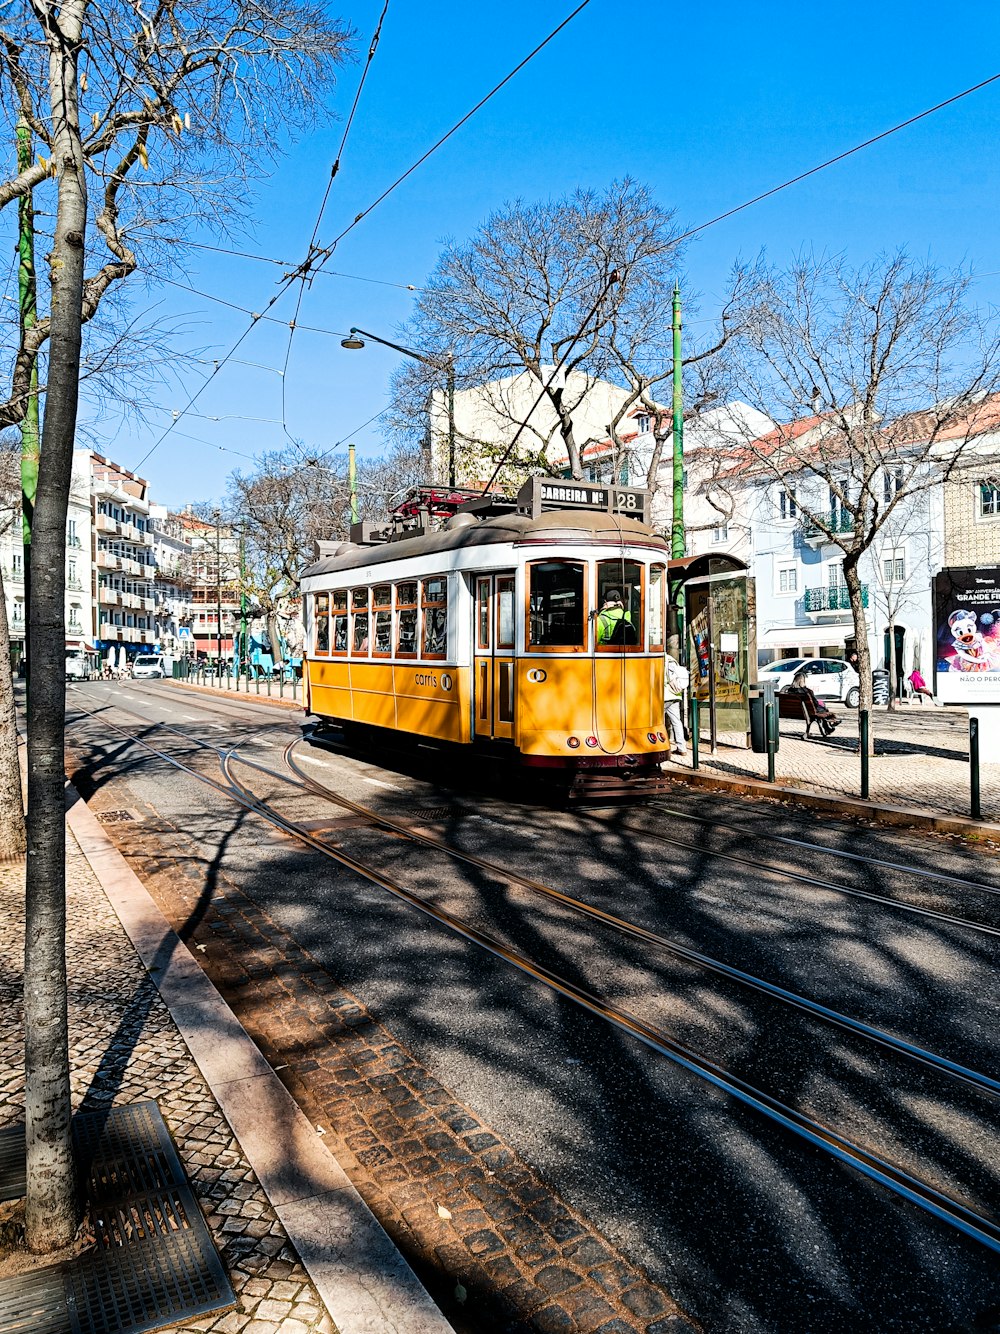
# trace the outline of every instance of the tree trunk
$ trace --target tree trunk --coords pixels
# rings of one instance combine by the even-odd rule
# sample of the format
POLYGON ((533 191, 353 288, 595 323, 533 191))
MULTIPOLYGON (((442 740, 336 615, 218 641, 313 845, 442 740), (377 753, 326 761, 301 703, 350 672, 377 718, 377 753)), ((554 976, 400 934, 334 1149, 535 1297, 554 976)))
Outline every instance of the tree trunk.
MULTIPOLYGON (((863 591, 858 569, 859 553, 844 557, 843 568, 844 578, 848 591, 854 627, 859 677, 859 713, 867 709, 870 720, 872 705, 872 673, 866 610, 863 604, 863 591)), ((874 736, 870 728, 870 753, 874 755, 874 736)))
POLYGON ((18 749, 15 707, 11 663, 10 640, 2 573, 0 573, 0 862, 18 859, 24 855, 26 846, 22 785, 18 749))
POLYGON ((46 406, 33 528, 32 590, 29 635, 33 663, 28 698, 28 841, 25 936, 25 1036, 27 1164, 26 1232, 29 1249, 42 1253, 70 1243, 78 1222, 70 1128, 71 1115, 67 1020, 64 758, 65 693, 64 672, 64 601, 65 533, 78 401, 87 196, 78 117, 77 66, 84 9, 83 0, 66 0, 57 17, 49 10, 49 91, 52 119, 52 160, 58 174, 58 204, 50 262, 51 328, 46 406))

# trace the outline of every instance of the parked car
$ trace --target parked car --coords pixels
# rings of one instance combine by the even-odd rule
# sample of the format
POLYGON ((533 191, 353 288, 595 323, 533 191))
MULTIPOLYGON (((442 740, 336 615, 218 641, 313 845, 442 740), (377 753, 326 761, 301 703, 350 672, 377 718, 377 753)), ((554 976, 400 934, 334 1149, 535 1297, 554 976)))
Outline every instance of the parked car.
POLYGON ((853 667, 843 660, 827 658, 794 658, 774 662, 758 669, 758 680, 775 679, 779 690, 791 684, 793 677, 800 671, 805 673, 808 686, 817 697, 841 700, 847 707, 854 708, 858 706, 860 691, 860 679, 853 667))
POLYGON ((136 657, 131 664, 131 677, 138 679, 142 678, 149 679, 163 678, 167 675, 163 656, 156 654, 145 654, 136 657))

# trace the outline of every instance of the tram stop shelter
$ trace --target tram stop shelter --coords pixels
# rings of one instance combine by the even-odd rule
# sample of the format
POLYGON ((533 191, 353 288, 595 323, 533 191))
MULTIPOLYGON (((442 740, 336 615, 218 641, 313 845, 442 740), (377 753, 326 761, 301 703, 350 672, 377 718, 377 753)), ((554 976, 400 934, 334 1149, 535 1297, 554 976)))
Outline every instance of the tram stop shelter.
POLYGON ((711 745, 714 752, 719 732, 744 733, 750 742, 749 691, 757 663, 755 585, 745 562, 727 553, 709 553, 671 560, 668 565, 671 603, 683 608, 687 660, 691 677, 690 693, 701 709, 708 709, 711 745))

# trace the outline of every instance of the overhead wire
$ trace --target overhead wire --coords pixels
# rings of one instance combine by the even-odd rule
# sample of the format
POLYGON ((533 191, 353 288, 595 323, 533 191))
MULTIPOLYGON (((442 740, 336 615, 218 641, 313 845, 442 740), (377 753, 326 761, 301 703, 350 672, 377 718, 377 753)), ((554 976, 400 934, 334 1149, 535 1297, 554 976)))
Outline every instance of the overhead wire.
POLYGON ((299 289, 292 319, 290 323, 281 383, 282 428, 287 438, 298 448, 298 443, 287 429, 287 380, 294 336, 307 285, 310 281, 311 258, 315 252, 316 241, 329 200, 333 182, 339 171, 342 158, 366 80, 379 44, 382 29, 389 5, 389 0, 384 0, 383 7, 370 44, 366 60, 331 170, 309 242, 306 260, 299 273, 299 289))
MULTIPOLYGON (((231 248, 190 241, 182 238, 168 238, 172 241, 190 248, 268 264, 286 270, 294 267, 293 262, 289 260, 242 251, 231 248)), ((323 268, 315 271, 327 276, 385 286, 408 291, 419 291, 424 290, 418 285, 398 282, 323 268)))
POLYGON ((591 0, 582 0, 575 9, 565 18, 522 60, 423 154, 385 189, 374 201, 358 214, 334 239, 330 244, 317 252, 321 256, 320 267, 331 256, 339 244, 358 224, 372 212, 479 111, 537 55, 589 4, 591 0))

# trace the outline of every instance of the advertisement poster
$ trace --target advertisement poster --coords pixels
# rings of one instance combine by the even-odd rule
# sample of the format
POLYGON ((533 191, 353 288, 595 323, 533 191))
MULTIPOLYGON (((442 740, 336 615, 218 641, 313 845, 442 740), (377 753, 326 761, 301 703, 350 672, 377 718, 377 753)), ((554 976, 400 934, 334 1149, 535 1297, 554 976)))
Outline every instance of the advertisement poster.
POLYGON ((980 703, 1000 703, 1000 567, 972 568, 945 569, 935 578, 935 626, 936 694, 942 702, 970 705, 980 703))

